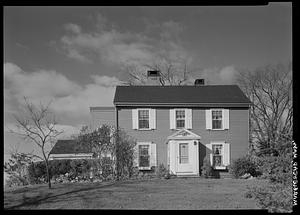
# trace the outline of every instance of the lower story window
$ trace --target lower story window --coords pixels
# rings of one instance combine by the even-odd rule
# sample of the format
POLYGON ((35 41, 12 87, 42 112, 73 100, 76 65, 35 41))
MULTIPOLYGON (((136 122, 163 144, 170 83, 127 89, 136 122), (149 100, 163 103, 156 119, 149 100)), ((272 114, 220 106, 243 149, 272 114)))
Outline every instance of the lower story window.
POLYGON ((223 162, 222 144, 214 144, 213 146, 212 144, 213 158, 213 166, 216 167, 222 166, 223 162))
POLYGON ((150 160, 149 145, 139 145, 139 167, 150 167, 150 160))

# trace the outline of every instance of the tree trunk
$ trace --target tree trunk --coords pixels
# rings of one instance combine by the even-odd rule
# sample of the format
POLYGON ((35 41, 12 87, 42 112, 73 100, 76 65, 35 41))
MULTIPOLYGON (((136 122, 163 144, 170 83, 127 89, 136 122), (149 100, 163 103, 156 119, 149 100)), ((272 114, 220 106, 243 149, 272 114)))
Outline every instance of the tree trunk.
POLYGON ((51 188, 51 184, 49 171, 48 160, 47 159, 45 160, 46 166, 46 170, 47 174, 48 186, 50 190, 51 188))
POLYGON ((44 150, 42 150, 43 155, 46 167, 46 171, 47 175, 48 185, 49 189, 51 189, 51 184, 49 171, 49 167, 48 160, 45 154, 44 150))

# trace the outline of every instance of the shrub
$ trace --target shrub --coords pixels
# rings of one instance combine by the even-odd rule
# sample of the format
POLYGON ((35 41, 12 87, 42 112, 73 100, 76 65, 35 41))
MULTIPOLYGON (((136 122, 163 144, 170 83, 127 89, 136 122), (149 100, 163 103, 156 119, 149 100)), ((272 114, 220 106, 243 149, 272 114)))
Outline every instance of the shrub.
MULTIPOLYGON (((108 177, 111 178, 113 173, 111 166, 112 161, 109 159, 104 159, 100 162, 99 159, 83 159, 69 160, 65 160, 53 160, 49 161, 49 165, 50 173, 52 180, 56 180, 56 178, 60 178, 62 174, 63 175, 67 174, 68 180, 72 180, 77 177, 85 179, 91 178, 90 177, 91 172, 94 178, 103 179, 108 177)), ((28 174, 31 184, 38 184, 43 183, 46 176, 45 166, 44 162, 36 162, 31 164, 28 168, 28 174)))
POLYGON ((291 184, 292 182, 292 153, 286 153, 288 154, 283 154, 279 156, 270 156, 262 158, 262 164, 259 170, 263 173, 263 177, 269 179, 271 182, 276 183, 291 184))
POLYGON ((273 185, 265 186, 258 186, 250 188, 247 189, 249 189, 247 193, 245 194, 246 198, 255 198, 258 202, 258 204, 264 209, 268 209, 270 213, 271 212, 292 212, 293 199, 292 190, 292 185, 286 186, 285 186, 281 184, 275 184, 277 185, 271 184, 273 185))
POLYGON ((246 193, 246 197, 254 197, 258 202, 261 207, 267 209, 271 212, 291 212, 292 210, 293 201, 292 178, 292 151, 288 149, 278 156, 267 156, 257 159, 257 163, 259 164, 259 168, 262 173, 262 177, 268 179, 270 184, 267 186, 259 186, 248 188, 250 190, 246 193))
POLYGON ((53 160, 49 161, 49 164, 50 176, 55 177, 59 176, 57 175, 65 174, 69 172, 71 167, 70 168, 70 164, 71 160, 66 159, 64 160, 53 160))
POLYGON ((203 166, 201 168, 201 174, 207 178, 208 177, 213 176, 213 170, 212 165, 211 165, 209 156, 205 156, 204 160, 203 161, 203 166))
POLYGON ((4 163, 4 172, 8 174, 8 178, 6 180, 6 186, 10 187, 17 186, 21 186, 28 185, 29 183, 28 170, 28 166, 32 161, 32 157, 31 157, 26 154, 16 152, 12 152, 14 153, 11 153, 11 156, 8 161, 4 163))
POLYGON ((28 175, 30 183, 31 184, 38 184, 43 183, 43 178, 46 177, 46 167, 44 162, 42 161, 38 162, 35 162, 31 163, 28 167, 28 175))
POLYGON ((258 170, 258 166, 251 160, 250 156, 244 156, 246 157, 239 158, 234 161, 233 162, 229 167, 229 172, 236 178, 238 178, 242 176, 247 173, 255 177, 261 174, 260 173, 258 170))
POLYGON ((29 183, 29 181, 27 177, 25 176, 19 177, 15 175, 9 175, 7 179, 6 180, 6 186, 10 187, 21 186, 28 185, 29 183))
POLYGON ((156 170, 155 173, 158 178, 164 178, 168 179, 170 178, 170 174, 168 169, 164 166, 165 165, 161 163, 156 170))

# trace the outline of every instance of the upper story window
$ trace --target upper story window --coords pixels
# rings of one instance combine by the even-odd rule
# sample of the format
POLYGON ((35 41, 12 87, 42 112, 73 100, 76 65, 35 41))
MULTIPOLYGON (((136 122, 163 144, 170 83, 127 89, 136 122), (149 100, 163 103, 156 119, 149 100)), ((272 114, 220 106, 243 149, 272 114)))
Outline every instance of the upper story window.
POLYGON ((206 129, 211 130, 224 130, 229 129, 229 109, 208 109, 206 110, 205 111, 206 129))
POLYGON ((139 130, 149 130, 156 129, 156 110, 154 109, 149 108, 149 109, 144 108, 138 109, 132 109, 132 129, 139 130))
POLYGON ((149 129, 149 110, 138 110, 138 121, 139 129, 149 129))
POLYGON ((177 129, 184 128, 185 126, 185 110, 176 110, 176 127, 177 129))
POLYGON ((212 129, 222 129, 222 110, 212 110, 212 129))
POLYGON ((180 109, 170 109, 169 114, 170 118, 170 129, 181 129, 183 128, 188 129, 192 129, 192 109, 182 108, 178 108, 180 109))

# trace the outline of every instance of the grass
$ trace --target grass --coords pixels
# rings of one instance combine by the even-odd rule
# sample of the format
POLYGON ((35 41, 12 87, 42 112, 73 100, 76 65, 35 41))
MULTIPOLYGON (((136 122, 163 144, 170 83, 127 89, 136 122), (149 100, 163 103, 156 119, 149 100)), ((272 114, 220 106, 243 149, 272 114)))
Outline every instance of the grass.
POLYGON ((33 186, 7 190, 4 193, 4 208, 7 209, 176 209, 258 209, 253 199, 248 199, 244 197, 248 185, 262 183, 262 181, 255 179, 251 180, 231 179, 212 179, 190 178, 176 178, 171 180, 156 179, 140 181, 136 181, 95 183, 59 184, 54 184, 52 189, 48 190, 47 185, 37 185, 33 186))

